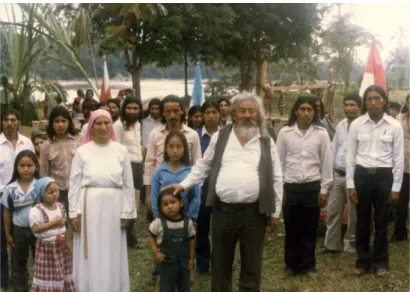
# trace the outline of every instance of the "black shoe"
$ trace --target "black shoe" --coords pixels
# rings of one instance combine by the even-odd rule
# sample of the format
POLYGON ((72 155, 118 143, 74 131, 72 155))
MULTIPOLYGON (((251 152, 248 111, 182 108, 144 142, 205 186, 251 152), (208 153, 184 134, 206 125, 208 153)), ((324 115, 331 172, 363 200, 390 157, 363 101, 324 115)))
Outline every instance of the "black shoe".
POLYGON ((320 248, 316 253, 317 255, 330 254, 338 254, 341 252, 337 251, 328 249, 324 246, 320 248))

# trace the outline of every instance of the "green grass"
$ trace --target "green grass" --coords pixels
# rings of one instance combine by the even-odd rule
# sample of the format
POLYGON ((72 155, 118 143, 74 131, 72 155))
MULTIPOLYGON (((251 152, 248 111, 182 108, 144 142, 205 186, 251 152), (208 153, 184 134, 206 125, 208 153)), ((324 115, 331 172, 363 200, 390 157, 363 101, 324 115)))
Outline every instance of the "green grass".
MULTIPOLYGON (((389 244, 390 268, 388 277, 382 279, 376 278, 373 274, 358 278, 352 274, 356 256, 343 257, 336 255, 323 255, 317 256, 317 266, 318 272, 316 277, 302 276, 284 279, 282 275, 284 267, 284 227, 282 221, 276 233, 267 235, 265 241, 262 275, 262 291, 296 291, 310 292, 315 291, 356 292, 395 291, 409 291, 409 243, 397 243, 389 244)), ((146 243, 143 249, 128 249, 129 266, 132 291, 154 291, 154 288, 150 285, 153 260, 151 251, 146 239, 148 235, 148 224, 145 218, 145 207, 141 207, 139 213, 136 226, 138 234, 140 240, 146 243)), ((195 286, 193 291, 210 291, 211 278, 209 274, 195 277, 195 286)), ((233 274, 233 283, 234 291, 238 291, 237 287, 239 276, 239 254, 237 250, 233 274)), ((322 246, 324 230, 322 226, 318 240, 317 247, 322 246)), ((393 225, 388 226, 391 234, 393 225)))

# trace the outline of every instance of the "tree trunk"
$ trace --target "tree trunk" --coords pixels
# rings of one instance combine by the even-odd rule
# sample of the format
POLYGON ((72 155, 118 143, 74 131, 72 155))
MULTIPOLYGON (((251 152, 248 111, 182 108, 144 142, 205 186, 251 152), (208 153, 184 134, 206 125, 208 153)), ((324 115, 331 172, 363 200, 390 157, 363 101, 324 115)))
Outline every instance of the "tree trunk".
POLYGON ((189 96, 188 95, 188 53, 186 48, 185 47, 184 54, 184 81, 185 97, 189 96))
POLYGON ((132 84, 134 91, 135 89, 135 94, 137 98, 141 99, 141 87, 140 83, 141 79, 142 66, 137 66, 139 67, 134 67, 132 71, 130 73, 132 77, 132 84))

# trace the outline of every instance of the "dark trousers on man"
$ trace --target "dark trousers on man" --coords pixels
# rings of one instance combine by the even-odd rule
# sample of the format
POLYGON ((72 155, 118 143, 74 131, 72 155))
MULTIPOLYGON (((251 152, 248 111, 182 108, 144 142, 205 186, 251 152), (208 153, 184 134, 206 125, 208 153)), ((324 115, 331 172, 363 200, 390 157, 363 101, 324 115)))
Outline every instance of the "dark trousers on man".
POLYGON ((1 212, 0 223, 1 227, 0 242, 1 259, 0 270, 0 288, 7 288, 9 283, 8 262, 7 242, 6 240, 5 233, 3 216, 4 212, 4 206, 0 204, 1 212))
POLYGON ((207 273, 209 270, 211 259, 211 250, 209 237, 211 216, 211 208, 205 206, 205 202, 201 202, 200 208, 197 221, 196 240, 196 271, 199 273, 207 273))
POLYGON ((404 172, 403 177, 402 185, 399 197, 399 202, 397 206, 397 211, 396 216, 395 227, 393 235, 393 239, 400 240, 408 240, 408 232, 406 224, 407 224, 410 189, 410 173, 404 172))
POLYGON ((318 206, 318 197, 320 190, 320 181, 315 181, 306 183, 285 183, 284 187, 285 193, 285 203, 283 208, 286 238, 285 236, 285 260, 286 268, 295 273, 315 272, 316 268, 316 264, 315 251, 318 225, 320 214, 320 209, 318 206))
POLYGON ((393 181, 393 174, 391 168, 366 169, 357 164, 354 176, 354 181, 358 199, 358 203, 356 207, 357 216, 356 237, 356 244, 357 254, 356 267, 366 270, 375 269, 387 269, 389 260, 388 257, 388 243, 387 239, 388 233, 388 215, 387 211, 389 198, 393 181), (375 231, 373 249, 370 248, 370 235, 372 208, 374 213, 374 219, 375 231))
POLYGON ((239 282, 239 292, 251 291, 256 292, 260 292, 260 285, 262 265, 262 260, 267 218, 265 214, 260 214, 258 202, 249 204, 245 203, 229 204, 223 203, 217 197, 217 201, 212 213, 212 276, 211 291, 216 292, 232 292, 232 267, 234 260, 236 245, 239 239, 240 246, 241 268, 239 282))
POLYGON ((30 228, 31 227, 22 227, 13 225, 13 233, 14 247, 12 250, 12 269, 13 287, 15 292, 28 292, 29 290, 28 284, 29 276, 28 270, 27 268, 29 255, 29 251, 31 248, 33 261, 35 257, 35 238, 30 228))

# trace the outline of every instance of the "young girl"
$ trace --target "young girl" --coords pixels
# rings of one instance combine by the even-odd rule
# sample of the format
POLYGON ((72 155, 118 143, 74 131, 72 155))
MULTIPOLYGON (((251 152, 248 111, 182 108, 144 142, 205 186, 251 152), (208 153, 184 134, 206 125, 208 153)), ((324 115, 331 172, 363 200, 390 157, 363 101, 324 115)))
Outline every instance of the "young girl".
POLYGON ((15 157, 14 169, 10 183, 7 185, 1 198, 1 204, 5 206, 4 215, 4 224, 7 243, 12 252, 13 266, 12 264, 13 283, 14 291, 28 291, 28 274, 27 265, 30 247, 32 251, 32 258, 35 259, 35 238, 30 228, 29 219, 29 213, 32 206, 34 206, 38 199, 38 195, 35 190, 35 185, 39 175, 39 164, 35 153, 29 150, 23 150, 15 157))
MULTIPOLYGON (((164 152, 164 163, 158 166, 152 178, 151 193, 151 205, 153 214, 155 218, 159 217, 157 201, 160 191, 164 187, 171 184, 178 184, 184 180, 190 172, 191 168, 189 165, 189 153, 188 144, 186 138, 182 132, 170 132, 165 139, 164 152)), ((187 211, 187 216, 196 221, 198 216, 200 201, 200 186, 196 186, 192 191, 182 193, 182 198, 187 211)))
POLYGON ((32 292, 44 292, 51 291, 58 292, 75 291, 72 275, 72 267, 71 252, 66 242, 65 237, 66 230, 65 223, 67 217, 64 204, 57 202, 59 195, 59 191, 58 186, 52 178, 45 177, 38 180, 35 188, 42 201, 30 210, 29 216, 31 229, 37 238, 36 249, 36 256, 34 264, 34 275, 33 279, 32 292))
POLYGON ((155 219, 149 226, 150 233, 149 240, 153 253, 157 262, 159 262, 160 278, 159 282, 160 286, 160 292, 168 292, 173 291, 177 288, 178 292, 189 292, 191 287, 190 272, 193 268, 195 255, 195 231, 192 220, 185 216, 183 210, 184 204, 180 195, 172 195, 175 189, 171 188, 161 191, 157 199, 157 203, 159 210, 160 217, 155 219))

